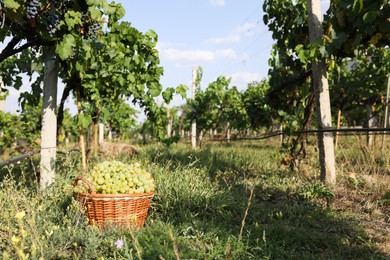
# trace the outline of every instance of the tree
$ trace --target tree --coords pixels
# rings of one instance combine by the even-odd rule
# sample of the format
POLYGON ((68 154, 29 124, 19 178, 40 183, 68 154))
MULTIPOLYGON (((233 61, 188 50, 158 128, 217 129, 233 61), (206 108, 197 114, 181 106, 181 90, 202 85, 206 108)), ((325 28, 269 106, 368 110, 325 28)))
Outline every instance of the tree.
POLYGON ((274 118, 276 113, 272 109, 270 105, 266 94, 269 90, 270 86, 267 80, 263 79, 262 81, 249 83, 247 88, 244 92, 242 96, 243 101, 247 116, 248 116, 251 128, 256 131, 263 127, 268 127, 272 126, 275 122, 274 118))
MULTIPOLYGON (((339 84, 334 91, 343 93, 334 97, 338 100, 339 114, 343 111, 350 125, 356 123, 370 127, 376 114, 379 112, 378 107, 383 103, 380 99, 385 91, 387 72, 382 73, 389 68, 385 58, 388 51, 388 43, 390 40, 390 23, 388 19, 390 11, 390 3, 386 0, 369 0, 365 1, 351 0, 345 0, 341 1, 332 1, 326 16, 330 30, 329 37, 324 38, 328 41, 327 50, 331 55, 332 61, 336 60, 339 64, 333 65, 333 61, 330 67, 338 69, 334 70, 339 84), (377 52, 382 53, 376 58, 371 59, 377 52), (366 117, 365 122, 357 122, 366 117), (338 66, 348 63, 348 66, 338 66), (343 75, 348 75, 345 79, 343 75), (350 65, 354 63, 352 67, 350 65)), ((368 132, 367 141, 370 146, 372 140, 372 135, 368 132)))
POLYGON ((3 154, 6 149, 11 147, 14 144, 15 140, 23 135, 23 132, 21 131, 23 123, 17 115, 13 115, 10 113, 6 113, 2 111, 0 111, 0 126, 2 134, 1 138, 0 139, 0 154, 3 154))
POLYGON ((265 12, 263 19, 273 33, 273 37, 275 43, 271 52, 269 76, 269 88, 266 94, 266 100, 272 111, 278 112, 274 117, 282 122, 283 128, 286 135, 282 148, 288 150, 290 155, 286 160, 294 171, 299 170, 300 160, 306 156, 306 149, 307 135, 303 133, 299 134, 297 138, 292 137, 293 132, 297 130, 306 130, 311 126, 312 112, 314 110, 313 91, 310 82, 311 71, 308 62, 310 58, 316 56, 318 51, 301 53, 300 49, 308 49, 310 44, 308 34, 307 15, 306 0, 300 0, 296 1, 288 0, 266 0, 263 5, 263 9, 265 12))
MULTIPOLYGON (((230 129, 234 129, 244 133, 249 127, 249 119, 244 106, 243 98, 243 94, 239 91, 235 85, 227 90, 223 98, 221 113, 221 119, 227 127, 227 134, 230 132, 230 129)), ((231 138, 227 135, 228 140, 231 138)))
POLYGON ((58 136, 58 142, 63 142, 65 138, 65 144, 69 141, 75 141, 78 136, 78 129, 76 120, 75 116, 72 116, 68 107, 64 111, 64 116, 62 125, 62 129, 60 129, 58 136))
MULTIPOLYGON (((157 34, 152 30, 144 34, 135 29, 127 22, 118 21, 124 16, 124 9, 120 4, 108 3, 104 0, 90 1, 81 0, 75 1, 32 1, 27 3, 21 0, 5 0, 2 14, 5 22, 0 30, 0 41, 4 42, 6 38, 10 39, 6 46, 0 54, 0 61, 1 71, 5 84, 19 88, 22 84, 20 73, 26 73, 31 77, 34 72, 38 72, 39 76, 32 85, 32 95, 23 95, 23 100, 38 100, 42 92, 41 84, 43 79, 43 63, 45 58, 42 51, 43 47, 53 48, 59 65, 58 73, 66 85, 61 100, 62 105, 71 93, 77 97, 82 112, 81 102, 93 104, 96 108, 93 112, 94 117, 100 113, 100 105, 106 100, 116 101, 120 97, 130 98, 146 110, 146 114, 156 126, 156 129, 163 129, 159 115, 163 112, 153 99, 161 94, 162 88, 159 80, 163 70, 159 65, 158 52, 155 47, 157 42, 157 34), (103 32, 103 24, 107 27, 103 32)), ((80 114, 77 121, 81 126, 91 123, 92 115, 80 114)), ((61 126, 63 106, 59 106, 59 124, 61 126)))
MULTIPOLYGON (((306 1, 300 0, 296 1, 266 0, 263 6, 265 12, 264 21, 273 33, 273 37, 276 41, 270 61, 270 83, 269 100, 277 100, 270 106, 277 110, 281 110, 282 114, 291 120, 301 122, 295 126, 300 126, 304 129, 310 125, 311 112, 313 108, 312 95, 313 91, 310 85, 309 75, 311 75, 310 66, 312 61, 320 61, 325 62, 328 74, 339 73, 335 68, 341 68, 346 58, 354 59, 359 52, 365 53, 371 46, 382 47, 389 43, 389 37, 390 25, 387 19, 390 8, 388 1, 381 1, 370 0, 366 1, 356 0, 348 0, 332 1, 324 21, 321 25, 322 31, 321 35, 316 42, 309 41, 308 15, 306 1), (298 116, 290 117, 296 112, 290 110, 298 105, 300 100, 306 100, 304 108, 298 116), (304 120, 300 119, 304 116, 304 120)), ((292 146, 294 150, 298 140, 302 139, 300 134, 292 146)), ((300 153, 295 153, 291 149, 291 154, 293 158, 300 153)), ((339 91, 334 91, 338 100, 339 91)))
POLYGON ((188 101, 189 107, 190 105, 191 109, 187 115, 191 120, 196 119, 197 125, 197 135, 211 128, 215 129, 220 126, 221 121, 218 120, 221 114, 223 99, 228 86, 231 80, 222 76, 217 78, 217 80, 209 84, 209 85, 204 92, 199 88, 197 89, 195 98, 188 101))
POLYGON ((186 115, 191 120, 195 117, 197 124, 197 135, 203 135, 207 130, 211 130, 213 133, 215 129, 226 130, 227 139, 229 139, 229 132, 233 129, 244 131, 249 127, 248 119, 243 102, 242 95, 235 86, 229 87, 231 79, 224 76, 220 76, 213 82, 211 82, 205 90, 198 89, 194 100, 188 100, 188 105, 190 108, 186 115))
POLYGON ((383 47, 388 46, 390 38, 390 23, 388 19, 390 11, 390 5, 388 0, 342 0, 338 1, 330 1, 330 7, 326 13, 325 22, 329 32, 325 38, 328 43, 328 52, 336 57, 348 57, 352 58, 359 55, 359 51, 365 51, 369 46, 383 47))
POLYGON ((124 137, 130 130, 136 126, 136 117, 139 112, 128 104, 121 98, 119 102, 104 104, 104 110, 109 110, 103 113, 106 117, 101 122, 106 122, 108 127, 114 132, 115 132, 118 138, 124 137))

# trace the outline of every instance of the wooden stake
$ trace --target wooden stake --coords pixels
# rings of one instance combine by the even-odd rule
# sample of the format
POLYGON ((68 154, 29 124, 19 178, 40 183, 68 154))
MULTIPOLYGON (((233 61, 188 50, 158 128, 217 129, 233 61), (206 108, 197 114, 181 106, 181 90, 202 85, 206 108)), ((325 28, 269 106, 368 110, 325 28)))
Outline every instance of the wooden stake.
MULTIPOLYGON (((197 138, 196 131, 196 119, 192 119, 191 124, 191 142, 192 148, 196 148, 196 136, 197 138)), ((196 71, 195 67, 193 67, 192 74, 192 98, 195 99, 195 87, 197 75, 197 71, 196 71)))
MULTIPOLYGON (((337 127, 335 128, 339 129, 340 128, 341 116, 341 109, 339 106, 338 112, 337 123, 337 127)), ((335 135, 335 148, 337 148, 338 144, 339 132, 336 132, 335 135)))
MULTIPOLYGON (((386 95, 385 104, 384 122, 384 127, 385 129, 388 125, 388 111, 389 107, 390 83, 390 75, 388 75, 388 79, 386 95)), ((387 133, 383 132, 382 139, 382 145, 381 150, 383 153, 385 146, 385 144, 386 134, 387 133)))
MULTIPOLYGON (((86 169, 86 158, 85 143, 83 133, 83 129, 82 125, 79 125, 79 131, 80 147, 82 158, 82 166, 83 174, 85 173, 86 169)), ((80 116, 82 115, 81 104, 80 91, 78 88, 77 93, 77 103, 78 115, 80 116)))
POLYGON ((94 122, 94 156, 96 157, 98 154, 98 136, 99 126, 97 122, 94 122))

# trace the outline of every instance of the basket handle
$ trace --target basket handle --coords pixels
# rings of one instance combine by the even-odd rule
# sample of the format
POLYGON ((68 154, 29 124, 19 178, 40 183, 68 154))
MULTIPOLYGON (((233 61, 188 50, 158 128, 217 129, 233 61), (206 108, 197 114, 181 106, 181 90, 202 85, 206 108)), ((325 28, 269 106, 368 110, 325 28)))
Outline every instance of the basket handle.
POLYGON ((95 194, 96 192, 92 185, 89 181, 84 178, 80 176, 78 177, 76 177, 76 178, 73 185, 74 187, 77 186, 79 180, 80 180, 85 183, 88 187, 91 194, 95 194))

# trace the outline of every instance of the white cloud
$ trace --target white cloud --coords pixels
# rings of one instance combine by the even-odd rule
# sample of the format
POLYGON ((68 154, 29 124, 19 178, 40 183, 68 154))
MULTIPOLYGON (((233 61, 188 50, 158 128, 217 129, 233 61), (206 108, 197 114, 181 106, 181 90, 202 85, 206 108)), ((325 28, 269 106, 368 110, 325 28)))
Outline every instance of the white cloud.
POLYGON ((160 57, 163 59, 176 61, 181 62, 212 62, 219 58, 236 58, 236 53, 231 49, 223 49, 214 51, 206 50, 201 50, 197 49, 193 50, 187 50, 172 48, 163 48, 162 49, 160 45, 160 57))
POLYGON ((178 60, 197 61, 209 61, 207 62, 214 60, 215 56, 213 52, 209 51, 201 50, 182 50, 171 48, 167 49, 163 49, 160 51, 161 55, 161 57, 166 59, 169 60, 178 60))
POLYGON ((241 38, 244 36, 249 36, 253 34, 253 29, 257 27, 259 23, 246 23, 244 24, 239 26, 234 29, 234 30, 224 37, 219 37, 210 39, 206 42, 210 43, 220 45, 218 44, 223 44, 240 42, 241 38))
POLYGON ((254 81, 260 81, 262 78, 260 74, 259 73, 249 72, 238 72, 231 75, 229 76, 232 78, 231 85, 234 86, 238 86, 236 87, 240 90, 246 89, 248 84, 254 81))
POLYGON ((209 0, 209 4, 213 5, 214 6, 224 6, 225 4, 225 0, 209 0))

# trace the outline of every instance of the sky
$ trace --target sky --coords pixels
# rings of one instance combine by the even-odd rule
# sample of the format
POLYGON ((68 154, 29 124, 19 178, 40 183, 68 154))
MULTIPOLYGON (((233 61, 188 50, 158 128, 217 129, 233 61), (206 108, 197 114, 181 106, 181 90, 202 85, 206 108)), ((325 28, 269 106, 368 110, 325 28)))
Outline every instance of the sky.
MULTIPOLYGON (((191 88, 192 76, 192 69, 200 66, 203 70, 203 79, 201 83, 201 88, 206 89, 209 83, 214 81, 220 76, 232 77, 231 86, 236 86, 240 90, 245 90, 249 82, 258 81, 267 76, 268 68, 268 60, 273 42, 271 33, 262 21, 263 13, 262 9, 263 1, 255 0, 238 1, 228 0, 167 0, 163 1, 151 0, 124 0, 120 1, 126 10, 125 20, 131 22, 132 26, 143 32, 153 29, 158 35, 158 43, 157 47, 160 55, 161 65, 164 69, 164 74, 161 80, 163 87, 176 87, 182 83, 191 88)), ((171 104, 176 105, 185 102, 177 96, 171 104)), ((186 96, 191 97, 190 90, 186 96)))
MULTIPOLYGON (((263 22, 263 0, 247 0, 243 1, 233 0, 123 0, 115 2, 121 3, 127 12, 123 20, 131 22, 132 26, 142 32, 146 32, 151 29, 158 33, 158 47, 160 58, 160 63, 164 70, 164 74, 161 79, 161 83, 164 89, 168 87, 176 87, 183 83, 191 89, 192 75, 192 69, 200 66, 203 70, 203 79, 201 83, 201 88, 206 89, 209 83, 213 82, 220 76, 231 77, 230 87, 235 86, 241 91, 245 90, 250 82, 259 81, 267 76, 268 68, 268 61, 273 42, 271 33, 263 22)), ((12 90, 5 103, 5 111, 14 112, 17 108, 17 100, 19 93, 12 90)), ((173 99, 172 106, 186 102, 179 97, 173 99)), ((76 111, 70 99, 65 105, 76 111)), ((61 86, 58 95, 59 100, 64 86, 61 86)), ((25 82, 25 89, 28 89, 29 82, 25 82)), ((186 96, 191 97, 190 90, 186 96)), ((330 0, 321 0, 322 3, 330 0)))

